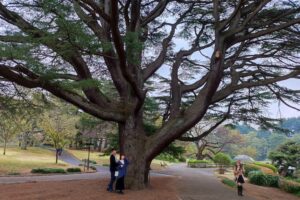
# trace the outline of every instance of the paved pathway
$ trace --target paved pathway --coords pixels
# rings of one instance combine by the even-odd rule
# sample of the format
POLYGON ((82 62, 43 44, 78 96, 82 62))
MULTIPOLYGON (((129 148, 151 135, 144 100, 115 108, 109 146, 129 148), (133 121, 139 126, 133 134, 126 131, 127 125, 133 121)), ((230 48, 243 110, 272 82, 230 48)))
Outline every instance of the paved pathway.
POLYGON ((202 200, 200 199, 207 200, 234 200, 238 199, 249 200, 255 200, 247 196, 241 197, 237 196, 236 190, 228 187, 223 184, 217 179, 213 173, 214 169, 208 168, 196 169, 198 168, 187 168, 185 164, 177 164, 171 166, 163 172, 170 175, 174 175, 179 177, 178 185, 178 189, 180 196, 179 198, 183 200, 202 200))

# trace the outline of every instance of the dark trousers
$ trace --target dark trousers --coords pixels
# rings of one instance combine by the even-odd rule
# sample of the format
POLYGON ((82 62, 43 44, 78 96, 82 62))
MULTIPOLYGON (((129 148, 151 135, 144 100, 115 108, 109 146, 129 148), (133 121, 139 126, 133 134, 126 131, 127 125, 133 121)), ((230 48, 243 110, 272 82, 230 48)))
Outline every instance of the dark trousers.
POLYGON ((110 182, 107 189, 110 191, 113 191, 113 186, 116 179, 115 175, 115 171, 110 171, 111 175, 110 182))
POLYGON ((125 189, 125 186, 124 181, 125 177, 124 176, 119 178, 118 177, 116 184, 116 190, 117 190, 121 191, 125 189))

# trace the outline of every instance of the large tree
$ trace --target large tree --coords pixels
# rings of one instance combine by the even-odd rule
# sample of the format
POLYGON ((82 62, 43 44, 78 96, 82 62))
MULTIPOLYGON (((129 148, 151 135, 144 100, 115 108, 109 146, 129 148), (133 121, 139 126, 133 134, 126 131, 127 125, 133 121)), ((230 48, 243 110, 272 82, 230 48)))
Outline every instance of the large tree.
POLYGON ((116 122, 119 126, 120 144, 121 152, 126 154, 130 161, 127 182, 131 188, 143 188, 148 179, 148 171, 151 160, 173 141, 181 136, 203 118, 207 113, 219 115, 226 113, 226 107, 234 100, 233 110, 239 107, 240 118, 243 120, 248 113, 255 113, 260 121, 267 122, 262 116, 262 110, 273 97, 291 106, 290 101, 299 102, 299 92, 280 86, 278 82, 292 78, 299 78, 299 27, 300 19, 299 14, 300 6, 298 0, 283 0, 279 2, 275 0, 199 0, 195 1, 181 0, 49 0, 5 0, 0 2, 0 21, 1 25, 0 46, 0 75, 3 81, 10 81, 28 88, 41 88, 75 105, 84 111, 100 119, 116 122), (163 118, 162 126, 154 133, 148 134, 144 128, 144 103, 151 95, 161 102, 158 112, 163 118), (108 84, 112 86, 110 92, 104 86, 108 84))

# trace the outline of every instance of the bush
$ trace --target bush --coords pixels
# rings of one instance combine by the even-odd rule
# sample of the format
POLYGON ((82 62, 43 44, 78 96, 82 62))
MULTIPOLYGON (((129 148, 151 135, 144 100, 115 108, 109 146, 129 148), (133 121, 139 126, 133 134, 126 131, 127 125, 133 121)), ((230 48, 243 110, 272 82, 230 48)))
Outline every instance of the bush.
POLYGON ((268 185, 266 186, 274 187, 278 188, 279 186, 279 176, 276 176, 267 174, 266 176, 268 185))
POLYGON ((264 172, 258 171, 253 171, 249 172, 249 182, 256 185, 264 186, 275 187, 279 187, 279 176, 275 176, 262 173, 264 172))
POLYGON ((268 168, 270 169, 275 173, 279 172, 278 171, 278 170, 274 165, 270 164, 263 163, 259 162, 254 162, 255 165, 268 168))
POLYGON ((245 164, 244 166, 245 172, 244 174, 247 178, 249 173, 249 172, 254 171, 260 171, 260 167, 252 164, 245 164))
POLYGON ((65 171, 72 173, 77 172, 81 172, 81 169, 79 168, 67 168, 67 170, 65 171))
POLYGON ((156 157, 157 160, 168 161, 168 162, 172 162, 176 163, 180 161, 174 156, 170 154, 165 153, 161 153, 160 155, 156 157))
POLYGON ((32 169, 31 172, 32 173, 39 173, 44 174, 59 173, 66 173, 66 171, 64 169, 60 168, 34 168, 36 169, 32 169))
POLYGON ((229 186, 232 187, 236 187, 236 182, 227 178, 223 178, 225 179, 222 179, 222 183, 224 183, 224 184, 229 186))
POLYGON ((108 164, 102 164, 102 166, 107 167, 111 166, 108 164))
POLYGON ((212 164, 214 163, 210 160, 189 160, 188 163, 189 164, 205 163, 206 164, 212 164))
POLYGON ((265 186, 269 183, 266 182, 268 181, 266 175, 263 173, 259 171, 253 171, 249 173, 249 182, 256 185, 265 186))
POLYGON ((299 194, 300 192, 300 183, 293 181, 284 179, 280 179, 279 184, 279 188, 287 192, 295 194, 299 194))
POLYGON ((216 154, 214 158, 214 162, 220 165, 230 165, 231 163, 231 159, 229 155, 223 153, 220 153, 216 154))

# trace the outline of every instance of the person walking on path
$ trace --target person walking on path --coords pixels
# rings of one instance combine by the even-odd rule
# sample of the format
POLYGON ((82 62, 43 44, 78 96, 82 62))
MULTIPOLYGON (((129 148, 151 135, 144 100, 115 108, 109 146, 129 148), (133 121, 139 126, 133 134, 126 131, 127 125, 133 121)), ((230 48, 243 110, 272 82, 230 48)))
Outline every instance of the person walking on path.
POLYGON ((119 163, 117 177, 116 187, 116 191, 120 194, 124 194, 123 191, 125 188, 125 184, 124 184, 127 168, 127 167, 129 163, 127 159, 126 159, 124 155, 122 155, 120 160, 119 163))
POLYGON ((111 173, 110 181, 107 188, 107 191, 113 192, 113 186, 116 179, 115 173, 116 173, 118 165, 118 162, 116 158, 116 154, 117 154, 115 149, 112 149, 110 157, 110 175, 111 173))
POLYGON ((244 178, 244 171, 245 173, 244 167, 239 159, 236 163, 236 164, 234 168, 235 182, 236 180, 238 193, 239 196, 243 196, 243 184, 245 183, 244 178))

